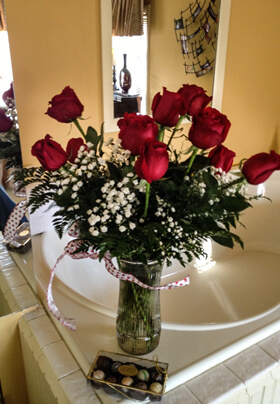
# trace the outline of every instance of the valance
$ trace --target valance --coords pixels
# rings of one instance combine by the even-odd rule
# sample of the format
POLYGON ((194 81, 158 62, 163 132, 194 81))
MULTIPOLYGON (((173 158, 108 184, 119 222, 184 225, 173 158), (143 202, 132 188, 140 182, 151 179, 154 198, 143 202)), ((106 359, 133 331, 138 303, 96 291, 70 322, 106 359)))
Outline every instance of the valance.
POLYGON ((112 17, 113 35, 118 36, 126 36, 143 35, 143 20, 144 4, 144 0, 112 0, 112 17))

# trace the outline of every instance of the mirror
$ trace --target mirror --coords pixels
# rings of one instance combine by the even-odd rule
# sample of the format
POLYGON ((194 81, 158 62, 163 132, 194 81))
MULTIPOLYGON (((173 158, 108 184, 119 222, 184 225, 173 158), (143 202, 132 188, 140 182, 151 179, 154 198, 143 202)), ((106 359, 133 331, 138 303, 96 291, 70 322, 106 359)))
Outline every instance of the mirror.
MULTIPOLYGON (((3 29, 0 32, 0 52, 1 56, 0 71, 0 106, 1 110, 0 143, 0 182, 1 186, 0 193, 0 212, 1 216, 0 241, 0 269, 1 273, 0 294, 0 316, 10 314, 11 310, 18 311, 33 306, 37 305, 35 281, 33 267, 33 260, 30 235, 28 222, 26 218, 18 228, 15 238, 16 242, 6 245, 3 238, 3 228, 10 213, 13 209, 15 204, 27 198, 24 193, 18 194, 14 194, 13 173, 15 168, 22 165, 16 107, 14 101, 13 88, 10 86, 13 81, 13 77, 8 35, 7 30, 3 29), (15 305, 11 308, 12 304, 7 295, 7 289, 2 286, 7 283, 13 292, 8 291, 11 295, 18 294, 20 298, 15 305), (3 101, 2 95, 7 92, 8 93, 3 101), (5 121, 9 126, 4 125, 5 121), (18 310, 14 307, 18 306, 18 310)), ((2 3, 0 3, 0 10, 1 22, 4 18, 2 3)))
MULTIPOLYGON (((102 40, 102 61, 103 83, 103 109, 105 125, 105 132, 114 132, 118 130, 117 125, 118 118, 114 118, 112 82, 112 19, 111 0, 102 0, 101 5, 101 18, 102 40)), ((216 57, 214 75, 211 74, 213 81, 213 99, 212 106, 220 110, 222 102, 223 84, 224 80, 227 44, 229 21, 230 14, 231 0, 221 2, 216 57)), ((149 94, 147 98, 147 106, 151 104, 152 97, 156 92, 161 91, 163 85, 172 91, 177 91, 177 89, 169 87, 168 83, 172 83, 172 77, 167 77, 164 72, 157 71, 153 73, 150 69, 148 80, 148 88, 149 94), (165 82, 160 84, 160 88, 153 78, 158 75, 161 81, 166 76, 165 82)), ((173 14, 170 18, 170 23, 172 27, 174 40, 174 46, 180 56, 174 32, 174 20, 180 13, 177 2, 173 14)), ((200 82, 199 78, 196 84, 205 88, 205 79, 200 82)), ((184 70, 183 58, 181 57, 181 65, 175 67, 184 70)), ((189 82, 187 75, 184 72, 185 83, 189 82)), ((158 22, 163 26, 164 26, 163 20, 158 22)), ((159 63, 163 63, 161 55, 159 63)), ((178 89, 183 83, 180 82, 178 89)), ((162 49, 158 51, 162 53, 162 49)), ((172 6, 175 4, 173 1, 172 6)))

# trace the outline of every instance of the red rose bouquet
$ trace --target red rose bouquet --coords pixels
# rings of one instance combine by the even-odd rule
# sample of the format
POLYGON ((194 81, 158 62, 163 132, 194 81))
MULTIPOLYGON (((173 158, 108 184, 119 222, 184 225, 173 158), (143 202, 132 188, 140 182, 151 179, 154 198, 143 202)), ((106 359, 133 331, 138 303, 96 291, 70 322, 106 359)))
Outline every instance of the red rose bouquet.
POLYGON ((19 131, 17 117, 17 112, 15 104, 13 87, 13 83, 11 83, 10 88, 2 94, 2 98, 6 106, 0 108, 0 159, 5 159, 6 161, 5 167, 8 168, 14 167, 18 167, 22 166, 21 151, 20 146, 19 131))
POLYGON ((32 154, 38 158, 41 168, 27 168, 17 173, 18 179, 23 181, 22 186, 37 183, 31 192, 28 203, 32 211, 50 202, 54 202, 58 208, 53 219, 54 226, 60 237, 74 224, 78 230, 82 251, 94 246, 99 253, 100 260, 108 250, 112 257, 136 260, 144 263, 151 259, 170 264, 174 258, 183 263, 203 254, 203 242, 209 238, 220 244, 232 248, 236 242, 242 246, 242 240, 232 230, 240 219, 241 212, 248 208, 253 197, 246 194, 246 183, 258 184, 268 178, 274 170, 280 170, 280 156, 274 152, 257 154, 241 164, 239 172, 231 173, 235 153, 223 145, 231 127, 227 117, 215 109, 207 106, 211 100, 202 88, 192 85, 185 85, 176 92, 171 92, 164 88, 162 94, 156 94, 152 104, 152 116, 126 113, 118 122, 119 130, 118 140, 104 139, 102 127, 100 134, 90 126, 85 133, 79 122, 84 108, 74 91, 69 86, 52 99, 46 114, 62 123, 73 123, 78 128, 80 136, 70 139, 65 151, 48 133, 43 139, 36 142, 32 148, 32 154), (181 128, 181 124, 187 117, 192 123, 188 134, 181 128), (182 139, 181 151, 176 150, 173 146, 173 138, 182 139))

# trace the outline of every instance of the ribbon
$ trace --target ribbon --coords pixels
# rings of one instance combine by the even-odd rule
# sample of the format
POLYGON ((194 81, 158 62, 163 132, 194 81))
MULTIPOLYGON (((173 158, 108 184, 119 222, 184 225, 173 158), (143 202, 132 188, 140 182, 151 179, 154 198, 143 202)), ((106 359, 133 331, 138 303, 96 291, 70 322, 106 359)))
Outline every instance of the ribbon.
POLYGON ((5 225, 3 234, 4 236, 5 242, 9 243, 13 241, 14 239, 15 234, 19 225, 27 210, 27 202, 26 200, 22 200, 14 207, 5 225))
MULTIPOLYGON (((57 260, 51 272, 51 273, 47 289, 47 302, 49 310, 60 323, 72 330, 76 330, 75 320, 71 318, 65 318, 56 305, 53 297, 52 288, 52 284, 56 269, 61 260, 67 255, 74 259, 83 259, 85 258, 98 259, 99 255, 91 246, 87 251, 77 252, 84 242, 81 240, 76 239, 69 242, 66 246, 63 253, 57 260)), ((106 252, 104 256, 105 266, 106 270, 112 275, 118 279, 135 283, 140 287, 152 290, 169 290, 175 288, 184 286, 190 284, 189 276, 181 280, 160 286, 155 286, 153 287, 145 284, 131 274, 127 274, 120 271, 113 264, 110 253, 106 252)), ((23 200, 16 205, 12 211, 6 223, 4 230, 4 235, 5 241, 9 242, 13 241, 17 228, 27 209, 27 201, 23 200)), ((79 225, 76 223, 71 226, 68 232, 69 236, 77 238, 79 235, 79 225)))
MULTIPOLYGON (((92 247, 87 251, 79 252, 75 252, 80 248, 83 243, 83 240, 71 240, 64 249, 64 253, 57 259, 56 263, 51 272, 50 280, 48 285, 47 292, 47 300, 48 306, 50 311, 60 323, 64 325, 70 329, 74 331, 76 330, 75 320, 71 318, 65 318, 56 305, 53 298, 52 289, 52 284, 56 268, 61 260, 67 255, 74 259, 83 259, 85 258, 98 259, 99 255, 92 247)), ((131 274, 127 274, 122 272, 114 266, 109 251, 104 256, 105 266, 106 270, 112 275, 118 279, 126 281, 132 282, 143 288, 151 290, 168 290, 188 285, 190 284, 189 276, 179 281, 174 282, 160 286, 151 286, 147 285, 139 280, 131 274)))

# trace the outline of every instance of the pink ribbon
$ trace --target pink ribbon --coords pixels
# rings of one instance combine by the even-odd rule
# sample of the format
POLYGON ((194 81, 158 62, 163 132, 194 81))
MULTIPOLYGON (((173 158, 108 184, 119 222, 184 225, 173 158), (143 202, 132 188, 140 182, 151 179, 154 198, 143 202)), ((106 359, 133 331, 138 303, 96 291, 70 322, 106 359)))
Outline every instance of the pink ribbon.
MULTIPOLYGON (((59 322, 72 330, 76 330, 75 320, 71 318, 65 318, 56 305, 53 297, 52 288, 52 284, 56 269, 61 260, 67 255, 74 259, 83 259, 85 258, 98 259, 99 255, 92 247, 87 251, 77 252, 78 248, 83 244, 82 240, 75 239, 69 242, 66 246, 63 253, 57 260, 51 272, 50 278, 47 289, 47 303, 50 311, 59 322)), ((135 283, 143 288, 154 290, 167 290, 188 285, 190 284, 189 276, 181 280, 160 286, 154 286, 154 287, 146 285, 131 274, 127 274, 120 271, 116 268, 112 262, 111 256, 109 252, 107 252, 104 257, 105 265, 106 270, 112 275, 118 279, 135 283)), ((27 201, 25 200, 20 202, 15 206, 8 219, 4 229, 4 237, 7 242, 11 242, 14 238, 17 228, 27 209, 27 201)), ((68 232, 71 237, 78 237, 79 235, 78 223, 71 226, 68 232)))
POLYGON ((22 200, 14 207, 5 225, 3 234, 4 236, 5 241, 8 243, 12 242, 14 239, 15 234, 19 225, 27 210, 27 202, 26 200, 22 200))
MULTIPOLYGON (((60 261, 67 255, 74 259, 83 259, 85 258, 98 259, 99 255, 93 248, 85 252, 80 252, 76 253, 77 249, 83 244, 83 240, 71 240, 64 249, 64 253, 57 259, 56 263, 51 272, 50 280, 48 285, 47 292, 47 300, 48 306, 50 311, 60 323, 72 330, 76 330, 75 320, 71 318, 65 318, 55 304, 52 292, 52 284, 56 268, 60 261)), ((167 290, 188 285, 190 284, 189 276, 179 281, 174 282, 160 286, 154 286, 154 287, 146 285, 131 274, 127 274, 120 271, 115 267, 113 263, 109 252, 107 252, 104 257, 105 265, 106 270, 112 275, 118 279, 126 281, 132 282, 144 288, 151 290, 167 290)))

